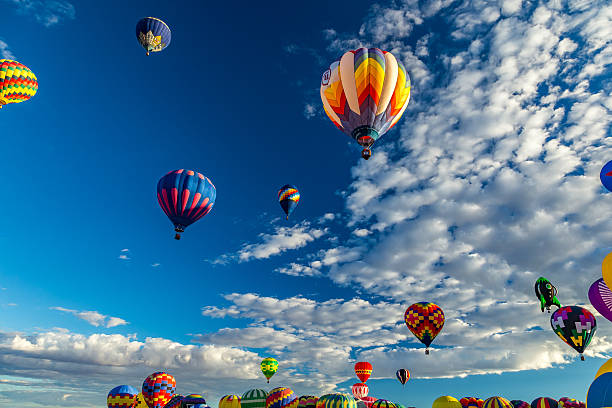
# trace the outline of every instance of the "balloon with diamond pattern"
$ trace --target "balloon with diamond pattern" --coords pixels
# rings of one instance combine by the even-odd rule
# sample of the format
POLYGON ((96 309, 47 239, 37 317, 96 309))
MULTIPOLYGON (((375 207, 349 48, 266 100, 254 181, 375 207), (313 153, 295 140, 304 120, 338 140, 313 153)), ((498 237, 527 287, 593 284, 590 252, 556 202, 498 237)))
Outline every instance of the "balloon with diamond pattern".
POLYGON ((577 351, 580 355, 582 360, 584 360, 583 353, 590 343, 595 333, 597 326, 594 315, 588 310, 578 306, 566 306, 556 310, 552 315, 550 322, 553 330, 564 342, 577 351))
POLYGON ((432 303, 426 302, 418 302, 408 307, 405 312, 404 317, 405 323, 409 329, 426 347, 425 354, 429 354, 429 346, 442 329, 445 321, 444 312, 440 307, 432 303))
POLYGON ((173 396, 176 388, 176 382, 173 376, 164 372, 157 372, 148 376, 144 381, 142 387, 142 394, 149 408, 163 408, 170 400, 173 396))

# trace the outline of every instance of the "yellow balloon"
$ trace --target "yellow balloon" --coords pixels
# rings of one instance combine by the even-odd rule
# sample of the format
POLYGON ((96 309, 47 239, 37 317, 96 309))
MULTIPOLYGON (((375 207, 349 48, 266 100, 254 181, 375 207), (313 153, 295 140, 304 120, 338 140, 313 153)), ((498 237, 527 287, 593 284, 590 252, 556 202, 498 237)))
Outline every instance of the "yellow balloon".
POLYGON ((434 401, 432 405, 432 408, 462 408, 461 404, 458 400, 453 397, 449 396, 441 396, 434 401))
POLYGON ((139 393, 137 397, 137 399, 136 404, 132 407, 137 408, 148 408, 148 406, 145 401, 143 396, 142 393, 139 393))
POLYGON ((597 378, 603 374, 608 372, 612 372, 612 358, 611 358, 601 366, 598 370, 596 374, 595 379, 597 378))
MULTIPOLYGON (((612 283, 612 253, 611 251, 604 259, 602 263, 602 274, 604 281, 607 285, 611 285, 612 283)), ((612 286, 608 286, 608 287, 612 287, 612 286)))

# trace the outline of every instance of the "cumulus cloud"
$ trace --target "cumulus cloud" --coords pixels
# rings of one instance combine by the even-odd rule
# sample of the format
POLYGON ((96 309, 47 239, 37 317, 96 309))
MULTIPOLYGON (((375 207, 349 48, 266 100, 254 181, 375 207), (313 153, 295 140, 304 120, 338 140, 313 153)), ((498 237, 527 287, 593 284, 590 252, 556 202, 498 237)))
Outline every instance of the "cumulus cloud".
POLYGON ((9 59, 15 59, 15 57, 10 50, 8 44, 0 39, 0 55, 2 58, 9 59))
POLYGON ((70 20, 75 18, 76 12, 74 5, 64 0, 3 0, 17 7, 18 13, 32 17, 38 22, 47 27, 49 27, 59 23, 64 20, 70 20))
POLYGON ((263 233, 259 235, 260 242, 253 244, 245 244, 237 253, 223 255, 212 263, 224 264, 234 259, 240 262, 245 262, 254 259, 266 259, 290 250, 294 250, 305 246, 326 234, 328 229, 325 229, 312 227, 309 222, 305 221, 292 227, 275 227, 274 233, 271 234, 263 233))
POLYGON ((69 313, 83 320, 96 327, 103 327, 110 328, 129 324, 128 322, 121 318, 104 315, 96 311, 80 311, 66 308, 62 307, 52 307, 49 309, 69 313))

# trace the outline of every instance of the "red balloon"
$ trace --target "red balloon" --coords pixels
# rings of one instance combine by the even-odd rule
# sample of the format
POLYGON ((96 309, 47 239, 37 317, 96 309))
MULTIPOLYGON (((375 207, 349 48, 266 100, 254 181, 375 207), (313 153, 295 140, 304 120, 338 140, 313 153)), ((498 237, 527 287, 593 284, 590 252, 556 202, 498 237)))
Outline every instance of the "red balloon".
POLYGON ((361 399, 367 395, 369 391, 367 384, 363 383, 357 383, 352 386, 352 392, 355 399, 361 399))
POLYGON ((360 399, 365 403, 366 407, 367 408, 371 408, 371 406, 374 402, 378 400, 377 398, 370 396, 366 396, 360 399))
POLYGON ((163 408, 170 400, 173 396, 176 388, 176 382, 173 376, 163 372, 157 372, 148 376, 143 383, 142 392, 145 401, 149 408, 163 408))
POLYGON ((354 370, 355 368, 355 373, 360 380, 364 383, 367 381, 370 376, 372 372, 372 365, 368 362, 357 362, 355 365, 354 370))

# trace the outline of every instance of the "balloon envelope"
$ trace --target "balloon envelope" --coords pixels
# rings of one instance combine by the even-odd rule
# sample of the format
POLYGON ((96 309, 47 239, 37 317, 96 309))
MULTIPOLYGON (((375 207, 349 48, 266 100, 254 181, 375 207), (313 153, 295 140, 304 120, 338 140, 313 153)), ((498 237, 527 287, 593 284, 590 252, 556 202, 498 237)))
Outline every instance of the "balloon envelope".
POLYGON ((463 408, 481 408, 484 402, 483 400, 475 397, 464 397, 459 400, 463 408))
POLYGON ((588 408, 599 408, 612 407, 612 373, 607 372, 601 375, 592 382, 587 393, 587 399, 586 404, 588 408))
POLYGON ((266 399, 268 395, 268 392, 262 389, 253 389, 248 391, 247 391, 242 395, 241 404, 241 408, 265 408, 266 404, 266 399))
POLYGON ((520 400, 512 400, 510 401, 514 408, 530 408, 531 406, 528 402, 520 400))
POLYGON ((598 370, 595 376, 595 380, 597 378, 605 373, 612 372, 612 358, 611 358, 602 365, 598 370))
POLYGON ((239 396, 235 395, 226 395, 221 398, 219 403, 218 408, 241 408, 241 399, 239 396))
POLYGON ((146 403, 143 395, 141 391, 137 396, 136 398, 136 402, 133 408, 148 408, 148 407, 147 403, 146 403))
POLYGON ((268 357, 263 360, 260 364, 261 370, 263 374, 264 374, 266 378, 268 383, 269 383, 269 379, 274 375, 278 368, 278 362, 276 359, 268 357))
POLYGON ((488 398, 484 401, 483 408, 513 408, 513 406, 510 401, 502 397, 496 396, 488 398))
POLYGON ((403 368, 396 371, 396 376, 399 382, 403 385, 409 380, 410 376, 410 372, 406 369, 403 369, 403 368))
POLYGON ((137 23, 136 30, 136 36, 141 46, 147 51, 147 55, 151 52, 159 52, 166 48, 171 43, 171 31, 167 24, 158 18, 152 17, 147 17, 142 19, 137 23))
MULTIPOLYGON (((209 408, 203 396, 198 394, 189 394, 189 395, 182 397, 182 403, 181 408, 209 408)), ((168 408, 167 406, 163 408, 168 408)))
POLYGON ((368 395, 369 389, 366 383, 356 383, 354 384, 353 384, 351 389, 353 395, 355 399, 360 399, 368 395))
POLYGON ((373 370, 372 364, 368 362, 357 362, 354 367, 354 369, 355 373, 360 380, 364 383, 368 380, 373 370))
POLYGON ((604 280, 604 281, 609 288, 612 287, 612 253, 611 251, 604 259, 602 263, 602 276, 604 280))
POLYGON ((601 170, 600 174, 600 178, 601 182, 605 188, 609 191, 612 191, 612 161, 610 161, 605 164, 601 170))
POLYGON ((174 394, 176 387, 176 382, 174 377, 164 372, 157 372, 148 376, 144 381, 142 387, 142 394, 149 408, 162 408, 167 404, 174 394))
POLYGON ((136 402, 136 398, 138 394, 138 390, 128 385, 122 385, 115 387, 108 393, 107 400, 107 406, 110 408, 132 408, 136 402))
POLYGON ((387 400, 381 399, 377 399, 376 401, 372 403, 371 408, 397 408, 395 404, 392 402, 387 400))
POLYGON ((539 397, 532 401, 531 406, 531 408, 558 408, 558 402, 555 400, 551 398, 543 397, 539 397))
POLYGON ((560 338, 567 344, 573 348, 582 355, 583 351, 586 349, 595 333, 597 327, 595 318, 592 313, 585 309, 578 306, 565 306, 555 311, 551 316, 551 327, 560 338))
POLYGON ((362 146, 369 147, 397 123, 408 105, 410 94, 410 79, 404 66, 391 53, 375 48, 360 48, 345 53, 339 60, 332 63, 322 77, 320 93, 325 112, 331 121, 342 131, 351 137, 362 146))
POLYGON ((4 105, 12 103, 19 103, 27 100, 36 94, 38 87, 37 79, 33 72, 27 67, 19 62, 7 59, 0 59, 0 108, 4 105))
POLYGON ((289 184, 287 184, 280 188, 278 192, 278 199, 280 204, 288 219, 292 212, 294 211, 298 204, 300 199, 300 194, 297 188, 289 184))
POLYGON ((299 401, 296 394, 290 389, 286 387, 278 387, 271 390, 266 400, 266 408, 297 408, 299 401))
POLYGON ((405 323, 412 333, 427 347, 429 347, 431 343, 440 332, 442 330, 445 320, 444 313, 440 307, 430 302, 418 302, 408 307, 405 312, 404 319, 405 323))
POLYGON ((600 314, 604 317, 610 321, 612 321, 612 292, 604 282, 603 278, 600 278, 591 285, 588 292, 588 296, 591 303, 600 314))
POLYGON ((366 396, 361 399, 361 401, 365 404, 366 408, 371 408, 372 404, 379 399, 376 398, 371 396, 366 396))
POLYGON ((543 277, 539 277, 535 283, 535 292, 537 296, 541 303, 541 311, 543 312, 545 307, 549 312, 552 305, 556 305, 558 308, 562 306, 556 296, 557 292, 557 288, 547 279, 543 277))
POLYGON ((461 408, 461 404, 456 398, 449 396, 441 396, 434 400, 434 401, 432 405, 432 408, 461 408))
POLYGON ((298 408, 316 408, 318 397, 314 396, 300 396, 298 399, 298 408))
POLYGON ((170 400, 164 407, 165 408, 182 408, 183 406, 183 397, 184 396, 175 394, 170 400))

